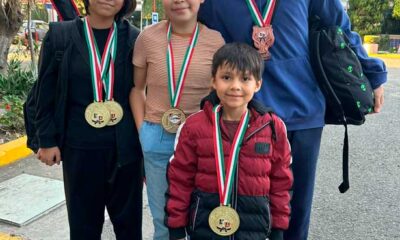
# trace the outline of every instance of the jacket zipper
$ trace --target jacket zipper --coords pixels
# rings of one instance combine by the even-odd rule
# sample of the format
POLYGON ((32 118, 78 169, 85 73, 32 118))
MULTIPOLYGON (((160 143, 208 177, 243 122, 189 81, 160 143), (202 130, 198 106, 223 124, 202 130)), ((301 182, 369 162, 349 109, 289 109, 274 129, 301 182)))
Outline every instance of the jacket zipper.
POLYGON ((270 202, 268 198, 267 199, 267 208, 269 219, 268 233, 267 236, 269 236, 271 232, 272 224, 272 217, 270 209, 270 202))
POLYGON ((193 219, 192 227, 192 231, 196 230, 195 229, 195 225, 197 214, 198 209, 199 205, 200 197, 198 196, 197 195, 196 206, 193 219))

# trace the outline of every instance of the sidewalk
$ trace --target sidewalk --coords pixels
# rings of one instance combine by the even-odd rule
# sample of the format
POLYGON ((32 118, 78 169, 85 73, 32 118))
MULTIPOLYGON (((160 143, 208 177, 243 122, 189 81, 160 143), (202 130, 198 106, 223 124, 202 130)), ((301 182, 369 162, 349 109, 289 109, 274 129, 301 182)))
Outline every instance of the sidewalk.
MULTIPOLYGON (((339 126, 327 126, 324 130, 323 139, 321 146, 310 231, 310 240, 324 240, 349 239, 353 240, 400 239, 399 227, 400 223, 399 213, 400 209, 398 202, 400 198, 400 166, 398 160, 400 152, 400 141, 399 143, 400 127, 400 66, 389 69, 389 80, 385 87, 385 104, 382 113, 369 116, 366 123, 361 126, 349 126, 350 154, 350 169, 351 189, 345 194, 339 194, 337 189, 341 176, 341 157, 343 138, 343 128, 339 126)), ((10 234, 22 236, 23 240, 68 240, 68 226, 65 205, 32 223, 20 228, 0 223, 0 240, 20 240, 20 238, 12 238, 10 234)), ((60 166, 47 167, 32 156, 0 168, 0 182, 10 179, 22 173, 62 180, 62 172, 60 166)), ((151 240, 153 231, 149 209, 145 192, 144 197, 143 234, 145 240, 151 240)), ((111 240, 115 239, 109 219, 106 219, 102 240, 111 240)))
MULTIPOLYGON (((27 225, 20 227, 14 226, 0 222, 0 240, 69 240, 69 232, 66 207, 64 203, 64 205, 33 222, 27 225), (14 234, 16 238, 10 237, 14 234)), ((62 180, 62 170, 61 165, 49 167, 43 164, 32 155, 28 157, 9 165, 0 168, 0 182, 10 179, 23 173, 54 179, 62 180)), ((153 228, 150 215, 147 199, 147 194, 145 189, 142 197, 144 197, 143 206, 143 240, 151 240, 153 232, 153 228)), ((102 238, 104 240, 115 240, 111 223, 108 216, 106 215, 102 238)))

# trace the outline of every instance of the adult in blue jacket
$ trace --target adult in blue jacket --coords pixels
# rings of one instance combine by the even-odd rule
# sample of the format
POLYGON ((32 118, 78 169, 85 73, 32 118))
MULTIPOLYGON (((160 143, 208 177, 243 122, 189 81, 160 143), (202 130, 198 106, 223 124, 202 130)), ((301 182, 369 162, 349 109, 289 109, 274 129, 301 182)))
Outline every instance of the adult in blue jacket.
MULTIPOLYGON (((325 101, 313 74, 310 62, 308 18, 317 14, 324 25, 337 25, 342 27, 345 32, 350 38, 351 46, 357 55, 362 65, 364 73, 370 81, 375 93, 375 107, 374 112, 379 112, 383 104, 383 88, 382 84, 386 82, 387 74, 384 63, 377 59, 369 58, 363 49, 359 35, 351 31, 349 18, 344 10, 340 0, 288 0, 278 2, 272 17, 272 24, 275 41, 273 45, 269 50, 271 58, 265 62, 262 88, 255 97, 274 110, 286 123, 289 140, 291 144, 293 159, 292 167, 294 176, 293 194, 291 203, 292 211, 289 230, 285 232, 285 239, 293 239, 300 240, 307 239, 315 178, 316 165, 320 147, 320 142, 324 123, 325 101)), ((254 46, 252 38, 253 27, 255 24, 247 0, 205 0, 201 7, 198 18, 210 28, 220 31, 226 42, 244 42, 254 46)), ((252 0, 254 5, 262 14, 269 0, 252 0)))

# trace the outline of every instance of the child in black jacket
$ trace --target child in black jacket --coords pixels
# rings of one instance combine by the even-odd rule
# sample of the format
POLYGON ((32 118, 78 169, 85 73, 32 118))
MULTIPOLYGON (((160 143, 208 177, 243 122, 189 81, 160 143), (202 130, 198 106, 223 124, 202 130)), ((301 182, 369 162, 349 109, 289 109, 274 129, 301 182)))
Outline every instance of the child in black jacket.
POLYGON ((135 8, 137 2, 130 0, 84 0, 88 16, 82 19, 78 18, 72 21, 53 24, 43 42, 39 75, 36 92, 36 116, 35 123, 39 147, 37 154, 38 159, 50 166, 63 162, 64 182, 70 230, 70 239, 100 239, 104 220, 104 210, 107 208, 117 239, 141 239, 142 199, 142 154, 134 121, 129 104, 129 94, 132 87, 132 47, 139 31, 131 26, 122 17, 135 8), (60 52, 56 47, 59 35, 65 36, 65 47, 59 60, 60 52))

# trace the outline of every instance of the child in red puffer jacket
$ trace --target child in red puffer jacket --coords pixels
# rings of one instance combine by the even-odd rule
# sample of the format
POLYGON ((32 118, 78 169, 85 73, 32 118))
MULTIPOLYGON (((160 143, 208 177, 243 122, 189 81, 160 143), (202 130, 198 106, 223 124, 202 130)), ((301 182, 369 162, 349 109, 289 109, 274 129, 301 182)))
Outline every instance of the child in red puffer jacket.
POLYGON ((240 43, 224 45, 214 56, 212 67, 212 81, 215 91, 203 100, 201 111, 190 116, 180 128, 177 135, 175 152, 171 158, 167 173, 169 184, 166 209, 166 224, 169 228, 171 239, 182 239, 189 235, 191 240, 218 239, 228 239, 228 236, 241 240, 283 239, 283 230, 288 228, 290 211, 290 190, 293 180, 290 168, 291 160, 290 146, 287 139, 285 126, 282 120, 258 102, 252 100, 254 93, 260 89, 262 82, 263 60, 257 51, 248 45, 240 43))

